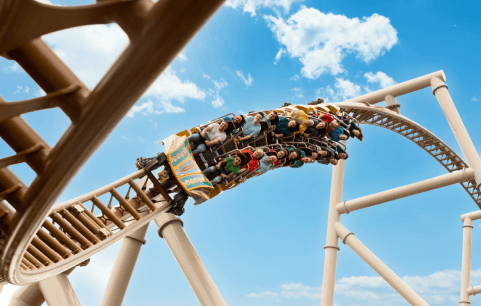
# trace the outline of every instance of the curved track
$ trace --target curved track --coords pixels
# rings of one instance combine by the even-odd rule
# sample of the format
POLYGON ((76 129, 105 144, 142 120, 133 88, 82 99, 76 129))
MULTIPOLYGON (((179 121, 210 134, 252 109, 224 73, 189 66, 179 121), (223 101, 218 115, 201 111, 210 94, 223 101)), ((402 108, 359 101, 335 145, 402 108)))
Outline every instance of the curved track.
MULTIPOLYGON (((77 265, 149 222, 159 213, 165 210, 169 204, 156 190, 147 177, 135 183, 134 180, 144 175, 144 170, 140 170, 132 174, 90 193, 53 207, 48 214, 47 220, 42 216, 38 216, 38 221, 44 223, 34 236, 30 237, 31 243, 24 254, 17 260, 20 264, 5 275, 8 282, 20 284, 35 282, 50 277, 77 265), (130 186, 126 196, 121 195, 115 190, 124 185, 130 186), (107 206, 97 198, 105 194, 110 194, 110 202, 107 206), (102 215, 95 217, 92 213, 94 205, 102 211, 102 215), (136 193, 136 197, 130 198, 129 193, 136 193), (157 203, 152 203, 151 199, 155 196, 157 203), (112 206, 112 200, 116 201, 117 205, 112 206), (141 187, 146 186, 145 191, 141 187)), ((410 140, 427 152, 440 163, 450 172, 467 168, 467 164, 452 150, 442 141, 427 129, 407 118, 385 108, 354 102, 344 102, 336 104, 362 124, 369 124, 385 128, 397 133, 410 140)), ((480 192, 475 190, 475 181, 470 181, 462 185, 479 207, 481 201, 480 192)))
MULTIPOLYGON (((464 168, 469 168, 466 162, 441 140, 430 131, 413 121, 386 108, 353 102, 336 103, 340 107, 361 123, 382 127, 394 132, 410 140, 429 154, 435 159, 449 172, 460 170, 464 168)), ((476 184, 475 180, 470 180, 472 181, 460 183, 480 209, 481 207, 481 191, 476 189, 476 184)))

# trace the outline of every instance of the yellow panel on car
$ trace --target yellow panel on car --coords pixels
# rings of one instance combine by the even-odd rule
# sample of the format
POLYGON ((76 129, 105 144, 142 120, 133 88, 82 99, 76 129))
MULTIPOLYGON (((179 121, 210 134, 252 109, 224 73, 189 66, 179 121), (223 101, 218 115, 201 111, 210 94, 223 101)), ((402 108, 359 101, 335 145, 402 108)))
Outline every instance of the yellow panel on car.
POLYGON ((325 105, 329 108, 330 113, 334 114, 338 114, 336 113, 341 109, 338 106, 331 104, 326 103, 325 105))
POLYGON ((183 131, 182 131, 176 134, 178 136, 186 136, 186 137, 190 136, 190 135, 189 131, 185 130, 183 131))

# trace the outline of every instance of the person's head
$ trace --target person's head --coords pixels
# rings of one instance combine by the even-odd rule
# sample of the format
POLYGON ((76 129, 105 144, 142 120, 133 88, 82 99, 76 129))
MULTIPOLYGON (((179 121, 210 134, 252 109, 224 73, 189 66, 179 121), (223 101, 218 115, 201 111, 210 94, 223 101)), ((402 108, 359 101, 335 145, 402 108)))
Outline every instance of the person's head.
POLYGON ((329 128, 333 130, 338 128, 339 127, 339 123, 336 121, 334 120, 329 123, 329 128))
POLYGON ((339 153, 338 155, 340 159, 342 159, 346 160, 348 158, 348 154, 344 152, 343 153, 339 153))
POLYGON ((227 129, 228 125, 229 124, 225 121, 221 121, 221 123, 219 125, 219 130, 221 131, 225 131, 227 129))
POLYGON ((258 123, 260 121, 264 118, 264 114, 260 112, 255 115, 255 119, 258 123))
POLYGON ((290 160, 295 159, 299 156, 297 151, 291 151, 288 157, 289 157, 290 160))
POLYGON ((261 159, 264 155, 264 153, 262 149, 256 149, 253 153, 254 158, 259 159, 261 159))
POLYGON ((242 122, 243 116, 237 115, 238 116, 234 116, 232 120, 233 120, 233 123, 237 125, 238 124, 240 124, 242 122))
POLYGON ((311 163, 311 159, 308 157, 302 157, 301 160, 303 163, 311 163))
POLYGON ((287 150, 286 149, 282 149, 278 151, 277 154, 278 159, 280 159, 285 158, 288 154, 287 150))
POLYGON ((362 133, 358 130, 356 129, 355 129, 353 131, 354 136, 357 137, 362 133))
POLYGON ((267 162, 272 164, 276 162, 278 160, 276 156, 273 155, 266 158, 266 160, 267 162))
POLYGON ((313 159, 317 159, 318 157, 318 153, 315 151, 313 151, 311 156, 312 156, 313 159))
POLYGON ((335 166, 336 164, 337 166, 338 162, 336 159, 332 158, 329 159, 329 160, 331 164, 335 166))
POLYGON ((238 166, 242 163, 242 159, 238 156, 236 156, 234 157, 233 166, 238 166))
POLYGON ((324 121, 322 121, 316 125, 316 129, 323 129, 327 127, 327 123, 324 121))
POLYGON ((270 112, 267 116, 267 120, 270 121, 276 118, 277 116, 278 118, 278 115, 276 111, 270 111, 270 112))
POLYGON ((297 125, 296 121, 293 120, 289 122, 288 125, 289 128, 294 128, 296 125, 297 127, 297 125))
POLYGON ((328 151, 320 150, 322 151, 318 151, 318 155, 323 157, 327 157, 329 154, 329 152, 328 151))

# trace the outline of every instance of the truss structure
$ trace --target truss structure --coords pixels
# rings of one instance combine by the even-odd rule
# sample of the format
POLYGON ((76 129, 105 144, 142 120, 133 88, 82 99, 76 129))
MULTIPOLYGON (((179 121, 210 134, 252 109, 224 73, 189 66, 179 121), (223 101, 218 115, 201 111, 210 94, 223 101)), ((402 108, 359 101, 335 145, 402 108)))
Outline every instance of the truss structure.
MULTIPOLYGON (((90 257, 122 239, 122 244, 100 305, 121 305, 149 224, 153 220, 172 251, 202 305, 227 305, 182 229, 182 220, 165 212, 172 200, 150 171, 141 170, 90 193, 56 206, 52 204, 72 178, 145 91, 224 1, 164 0, 154 3, 149 0, 107 0, 85 7, 57 7, 30 0, 5 0, 0 2, 0 55, 17 62, 48 95, 27 101, 5 102, 0 97, 0 136, 17 154, 0 159, 0 286, 6 283, 24 286, 17 291, 9 305, 41 305, 45 300, 51 306, 80 305, 67 277, 79 265, 87 264, 90 257), (115 22, 129 35, 130 44, 91 92, 41 39, 41 35, 77 26, 115 22), (59 107, 73 123, 54 147, 50 147, 19 115, 54 107, 59 107), (24 162, 36 172, 36 178, 30 186, 22 182, 7 166, 24 162), (117 190, 125 185, 129 189, 124 197, 117 190), (108 204, 98 198, 103 195, 111 196, 108 204), (161 195, 153 198, 151 190, 157 190, 161 195), (102 215, 93 215, 94 207, 101 211, 102 215)), ((439 71, 394 86, 337 104, 361 123, 383 127, 401 135, 415 143, 439 162, 449 173, 441 176, 354 200, 342 201, 343 160, 333 170, 321 306, 332 306, 334 302, 334 286, 339 238, 367 262, 412 305, 428 305, 339 222, 341 215, 411 195, 454 184, 460 183, 476 204, 481 208, 481 161, 449 95, 443 71, 439 71), (464 154, 465 161, 430 131, 400 114, 396 97, 431 86, 464 154), (375 106, 384 100, 386 107, 375 106)), ((469 305, 469 296, 481 292, 481 286, 469 287, 471 237, 472 221, 481 218, 481 213, 477 211, 462 216, 464 232, 461 305, 469 305)))

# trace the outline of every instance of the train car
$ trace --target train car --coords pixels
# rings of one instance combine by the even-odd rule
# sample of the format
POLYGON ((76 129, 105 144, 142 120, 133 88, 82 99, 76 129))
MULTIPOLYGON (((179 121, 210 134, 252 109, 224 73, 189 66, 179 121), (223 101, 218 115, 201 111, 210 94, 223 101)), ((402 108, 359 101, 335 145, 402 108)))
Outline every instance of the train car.
MULTIPOLYGON (((242 126, 230 131, 224 140, 215 145, 207 147, 205 151, 194 155, 189 140, 189 136, 200 132, 212 123, 236 117, 231 113, 190 129, 182 131, 165 139, 162 143, 165 147, 165 152, 156 158, 158 162, 156 167, 164 166, 163 170, 157 174, 167 192, 176 193, 172 201, 171 212, 180 215, 184 212, 183 207, 186 201, 190 197, 195 201, 195 205, 201 204, 227 190, 231 189, 260 174, 258 170, 249 172, 245 171, 227 179, 225 177, 219 184, 213 184, 203 171, 227 157, 233 157, 240 152, 252 151, 261 148, 265 154, 284 148, 296 150, 306 157, 305 152, 313 152, 324 151, 329 152, 329 156, 336 156, 336 148, 340 148, 345 151, 346 147, 344 143, 333 142, 327 138, 319 139, 308 139, 300 132, 294 132, 292 136, 279 138, 269 137, 275 128, 275 124, 269 124, 266 120, 261 122, 261 132, 257 136, 247 140, 240 141, 238 137, 242 132, 242 126)), ((264 110, 243 115, 244 121, 249 117, 262 113, 266 119, 271 112, 275 112, 278 117, 303 122, 310 119, 316 119, 320 113, 327 113, 335 117, 346 130, 346 119, 354 125, 356 120, 347 118, 336 105, 323 103, 319 105, 287 105, 274 110, 264 110), (298 118, 291 117, 294 113, 298 118)), ((290 165, 287 158, 280 160, 277 166, 272 165, 271 170, 290 165)), ((252 156, 249 160, 250 154, 243 154, 250 163, 252 156)))

